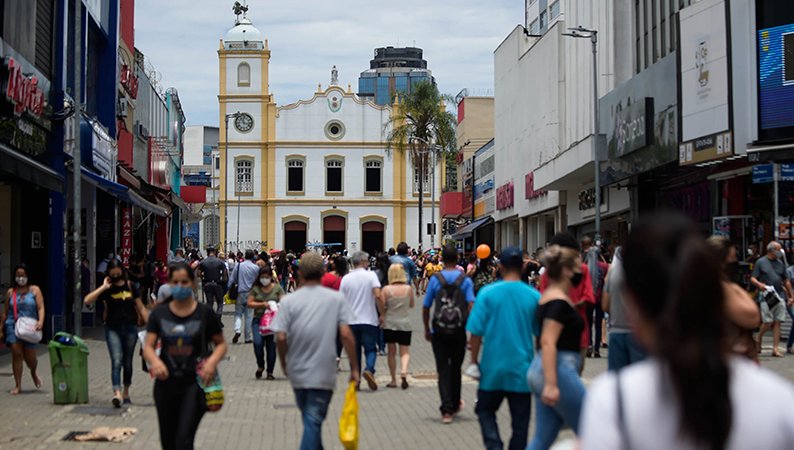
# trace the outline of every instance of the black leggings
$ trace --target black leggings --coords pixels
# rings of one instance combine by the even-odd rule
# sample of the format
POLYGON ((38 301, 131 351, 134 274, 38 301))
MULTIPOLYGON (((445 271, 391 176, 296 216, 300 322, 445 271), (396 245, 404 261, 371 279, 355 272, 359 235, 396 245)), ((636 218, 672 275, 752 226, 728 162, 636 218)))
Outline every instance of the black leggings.
POLYGON ((195 378, 183 380, 177 380, 155 381, 154 390, 154 397, 158 416, 161 444, 163 450, 192 450, 194 446, 194 440, 197 429, 206 409, 204 393, 195 378))

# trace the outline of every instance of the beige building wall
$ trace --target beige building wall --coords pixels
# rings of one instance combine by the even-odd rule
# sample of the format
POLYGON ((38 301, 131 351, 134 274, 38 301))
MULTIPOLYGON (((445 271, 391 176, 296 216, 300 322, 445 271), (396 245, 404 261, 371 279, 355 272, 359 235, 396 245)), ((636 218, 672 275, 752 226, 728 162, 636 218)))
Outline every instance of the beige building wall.
MULTIPOLYGON (((463 152, 463 159, 457 158, 461 163, 472 157, 477 150, 494 138, 494 97, 472 97, 465 97, 458 106, 459 116, 463 113, 463 119, 459 122, 457 130, 458 149, 463 152)), ((459 163, 457 172, 458 184, 458 191, 462 191, 463 181, 462 164, 459 163)))

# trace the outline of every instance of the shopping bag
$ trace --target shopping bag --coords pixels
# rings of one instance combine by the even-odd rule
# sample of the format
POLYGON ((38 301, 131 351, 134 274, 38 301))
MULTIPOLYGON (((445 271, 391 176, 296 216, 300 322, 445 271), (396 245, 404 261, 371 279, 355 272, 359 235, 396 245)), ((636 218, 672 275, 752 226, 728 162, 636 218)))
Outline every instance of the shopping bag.
POLYGON ((273 301, 268 301, 269 309, 263 315, 261 319, 260 324, 259 330, 261 336, 267 336, 273 334, 271 327, 272 322, 274 319, 277 312, 278 308, 277 302, 273 301))
POLYGON ((357 450, 359 441, 358 418, 359 407, 357 400, 355 382, 351 382, 346 394, 343 410, 340 417, 339 426, 339 433, 341 442, 346 450, 357 450))
MULTIPOLYGON (((140 353, 142 360, 142 367, 143 371, 149 373, 151 378, 155 378, 151 371, 148 363, 143 357, 142 351, 145 344, 146 339, 147 331, 140 331, 138 334, 139 340, 141 343, 141 348, 140 353)), ((161 353, 162 342, 158 338, 155 348, 155 354, 159 357, 161 353)))

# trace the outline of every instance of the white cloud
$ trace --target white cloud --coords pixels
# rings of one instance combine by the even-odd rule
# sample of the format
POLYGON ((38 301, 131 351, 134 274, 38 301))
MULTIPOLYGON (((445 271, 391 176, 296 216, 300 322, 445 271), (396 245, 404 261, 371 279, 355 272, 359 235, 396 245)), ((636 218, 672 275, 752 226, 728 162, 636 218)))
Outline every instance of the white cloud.
MULTIPOLYGON (((523 22, 523 2, 500 0, 483 1, 471 0, 442 1, 436 0, 405 0, 397 2, 369 2, 358 0, 310 0, 274 2, 258 0, 248 2, 250 8, 248 17, 270 42, 270 88, 279 106, 311 97, 320 82, 327 87, 332 65, 338 66, 341 86, 351 85, 356 93, 359 73, 368 68, 375 48, 392 45, 421 47, 442 93, 454 95, 463 88, 493 89, 493 52, 517 23, 523 22)), ((135 15, 135 46, 146 55, 161 74, 163 86, 177 88, 189 125, 218 125, 218 42, 233 25, 235 20, 229 0, 137 0, 135 15)))

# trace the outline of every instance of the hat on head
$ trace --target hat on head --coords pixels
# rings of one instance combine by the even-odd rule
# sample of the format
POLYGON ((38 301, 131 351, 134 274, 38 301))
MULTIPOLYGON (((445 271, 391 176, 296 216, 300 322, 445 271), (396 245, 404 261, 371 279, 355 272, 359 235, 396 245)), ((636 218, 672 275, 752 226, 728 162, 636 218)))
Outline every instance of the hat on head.
POLYGON ((516 247, 508 247, 502 251, 500 257, 499 262, 503 265, 507 267, 516 267, 520 268, 523 267, 523 255, 521 251, 516 247))

